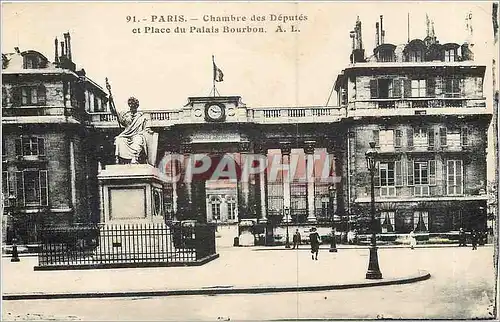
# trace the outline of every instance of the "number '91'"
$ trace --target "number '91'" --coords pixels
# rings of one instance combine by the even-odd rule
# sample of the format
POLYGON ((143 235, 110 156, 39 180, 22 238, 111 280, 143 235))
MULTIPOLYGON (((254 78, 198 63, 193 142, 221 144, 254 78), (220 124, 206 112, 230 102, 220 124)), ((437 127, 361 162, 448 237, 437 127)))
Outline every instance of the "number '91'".
POLYGON ((127 22, 137 22, 136 16, 127 16, 126 19, 127 22))

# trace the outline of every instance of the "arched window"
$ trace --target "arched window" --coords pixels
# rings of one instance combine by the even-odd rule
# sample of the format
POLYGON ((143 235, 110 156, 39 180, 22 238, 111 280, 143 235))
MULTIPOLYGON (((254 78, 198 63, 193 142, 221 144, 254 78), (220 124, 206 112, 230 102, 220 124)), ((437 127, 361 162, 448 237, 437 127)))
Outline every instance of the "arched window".
POLYGON ((426 50, 426 46, 424 42, 422 40, 418 39, 414 39, 407 45, 406 46, 404 50, 405 57, 407 62, 422 62, 424 61, 424 57, 426 50))

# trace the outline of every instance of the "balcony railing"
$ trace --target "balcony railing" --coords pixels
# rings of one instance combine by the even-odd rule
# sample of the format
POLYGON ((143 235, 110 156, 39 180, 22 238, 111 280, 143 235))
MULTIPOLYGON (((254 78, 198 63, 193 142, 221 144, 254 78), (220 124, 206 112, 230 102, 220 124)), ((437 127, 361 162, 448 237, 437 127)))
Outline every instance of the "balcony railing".
POLYGON ((2 107, 2 117, 27 117, 31 116, 38 117, 42 116, 67 117, 72 117, 81 122, 86 122, 89 118, 88 114, 81 109, 72 107, 56 106, 25 106, 21 107, 2 107))
MULTIPOLYGON (((301 123, 324 122, 334 122, 339 120, 342 115, 342 109, 337 107, 313 107, 301 108, 291 107, 289 108, 268 108, 248 109, 246 119, 248 122, 263 123, 301 123)), ((184 114, 180 111, 143 111, 151 116, 152 126, 164 126, 174 124, 188 124, 197 120, 192 119, 189 114, 184 114)), ((109 112, 96 112, 90 114, 92 123, 97 126, 112 127, 117 126, 117 117, 109 112)))
POLYGON ((484 98, 477 99, 461 98, 407 98, 403 99, 393 98, 388 98, 386 99, 380 99, 360 100, 354 101, 356 108, 392 109, 396 108, 397 109, 407 108, 416 109, 439 108, 486 108, 486 102, 484 98))

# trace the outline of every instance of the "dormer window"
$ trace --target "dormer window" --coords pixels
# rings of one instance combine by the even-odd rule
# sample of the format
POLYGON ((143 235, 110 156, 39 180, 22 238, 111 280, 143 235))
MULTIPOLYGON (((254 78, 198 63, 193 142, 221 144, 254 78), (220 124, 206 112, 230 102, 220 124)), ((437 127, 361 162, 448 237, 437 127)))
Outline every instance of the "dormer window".
POLYGON ((47 58, 40 53, 35 51, 29 50, 31 51, 26 51, 22 53, 23 59, 23 68, 26 69, 36 69, 45 68, 48 62, 47 58))
POLYGON ((445 54, 444 59, 445 62, 452 62, 456 61, 456 50, 454 49, 447 49, 449 50, 445 50, 445 54))
POLYGON ((409 56, 408 58, 410 62, 422 62, 423 60, 423 52, 419 50, 414 50, 416 51, 411 51, 409 52, 409 56))

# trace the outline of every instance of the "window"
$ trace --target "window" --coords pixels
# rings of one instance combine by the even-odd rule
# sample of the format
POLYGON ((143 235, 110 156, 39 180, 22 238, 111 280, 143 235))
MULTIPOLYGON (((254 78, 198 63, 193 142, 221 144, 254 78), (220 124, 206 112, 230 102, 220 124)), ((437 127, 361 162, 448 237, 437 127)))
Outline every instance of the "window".
POLYGON ((458 78, 446 78, 444 84, 445 82, 445 97, 460 97, 461 95, 461 84, 462 80, 458 78))
POLYGON ((426 97, 426 90, 427 92, 426 84, 426 80, 422 79, 423 80, 412 80, 411 83, 411 96, 414 97, 426 97))
POLYGON ((428 231, 429 223, 429 219, 428 212, 426 211, 415 211, 414 214, 414 227, 415 231, 422 232, 426 232, 428 231))
POLYGON ((423 60, 423 52, 420 50, 413 50, 415 51, 410 51, 408 56, 408 60, 411 62, 422 62, 423 60))
POLYGON ((394 131, 392 130, 380 130, 379 133, 379 140, 378 140, 380 147, 381 151, 390 151, 394 150, 394 131))
POLYGON ((33 86, 29 87, 26 86, 15 89, 15 94, 13 99, 16 106, 40 105, 46 105, 46 91, 45 86, 41 85, 33 88, 33 86))
POLYGON ((447 62, 454 62, 456 59, 456 51, 453 49, 447 49, 449 50, 445 50, 444 61, 447 62))
POLYGON ((449 195, 461 195, 463 192, 463 169, 462 160, 448 160, 447 163, 447 193, 449 195))
POLYGON ((395 216, 395 212, 393 211, 382 211, 380 217, 380 221, 381 225, 382 233, 389 233, 394 232, 395 216))
POLYGON ((370 98, 397 98, 401 97, 401 80, 396 78, 390 79, 392 78, 382 78, 378 79, 374 79, 370 80, 370 98))
POLYGON ((212 197, 210 200, 211 209, 212 219, 215 220, 220 220, 220 206, 221 202, 219 198, 217 197, 212 197))
POLYGON ((39 60, 38 57, 34 56, 24 56, 23 65, 24 69, 35 69, 40 68, 39 60))
POLYGON ((29 169, 28 170, 18 171, 16 172, 17 190, 17 201, 20 206, 33 205, 48 206, 48 199, 47 170, 29 169))
POLYGON ((390 162, 380 162, 378 165, 378 177, 375 178, 375 182, 380 188, 380 196, 396 196, 396 186, 402 186, 402 166, 401 161, 392 161, 390 162))
POLYGON ((428 162, 426 161, 415 161, 414 164, 414 184, 417 185, 426 185, 429 183, 428 178, 428 162))
POLYGON ((415 147, 424 147, 428 146, 428 132, 426 128, 419 128, 415 130, 414 131, 413 143, 415 147))
POLYGON ((44 139, 39 137, 31 136, 23 136, 23 137, 16 139, 16 156, 45 156, 45 150, 44 139))
POLYGON ((227 201, 228 213, 228 219, 231 220, 235 220, 236 218, 236 202, 235 198, 231 196, 232 197, 229 197, 227 201))
POLYGON ((446 142, 448 147, 451 148, 460 148, 461 146, 461 129, 451 129, 447 131, 446 138, 446 142))

